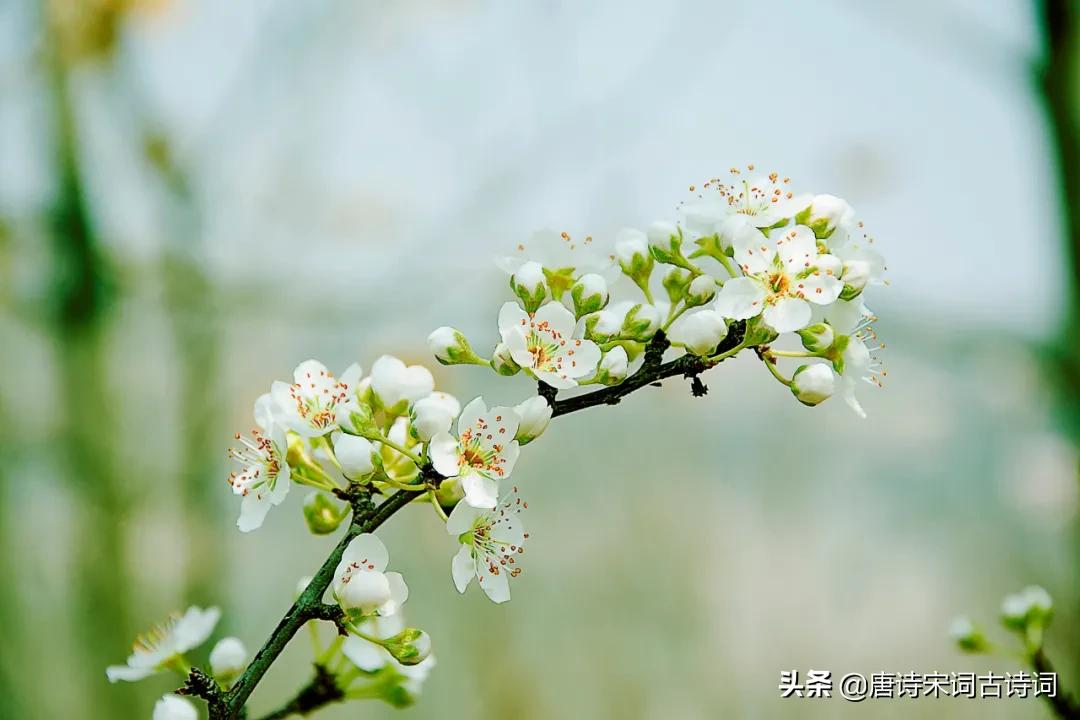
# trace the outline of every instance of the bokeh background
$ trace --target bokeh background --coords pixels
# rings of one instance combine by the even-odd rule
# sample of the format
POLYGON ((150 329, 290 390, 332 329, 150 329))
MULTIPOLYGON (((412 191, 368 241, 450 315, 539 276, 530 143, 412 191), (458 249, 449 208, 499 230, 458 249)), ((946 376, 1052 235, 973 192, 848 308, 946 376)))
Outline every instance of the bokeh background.
MULTIPOLYGON (((945 635, 950 618, 963 611, 993 627, 1001 596, 1032 582, 1046 586, 1059 605, 1048 647, 1067 685, 1080 686, 1076 279, 1078 158, 1077 4, 1067 1, 594 2, 182 0, 0 0, 0 718, 144 718, 171 678, 109 687, 103 667, 124 658, 135 633, 190 603, 222 605, 225 631, 257 647, 290 602, 296 580, 316 567, 333 541, 305 533, 298 490, 252 535, 236 533, 225 451, 233 432, 249 428, 252 399, 311 355, 337 368, 387 352, 430 363, 423 339, 435 325, 456 324, 481 346, 493 341, 506 277, 489 262, 543 226, 610 239, 617 228, 670 217, 690 184, 750 161, 792 176, 801 189, 845 195, 868 221, 889 261, 892 286, 872 295, 890 377, 883 392, 868 388, 866 422, 835 400, 813 411, 796 404, 751 355, 712 372, 708 397, 694 400, 678 382, 557 423, 523 454, 515 476, 530 504, 531 549, 509 605, 494 607, 475 589, 459 598, 449 578, 452 547, 434 516, 412 509, 380 531, 413 591, 407 614, 434 637, 439 663, 418 706, 401 713, 373 703, 325 710, 329 718, 1047 718, 1039 701, 779 701, 781 669, 856 671, 1014 670, 1010 661, 958 655, 945 635)), ((499 381, 479 368, 435 369, 438 385, 462 397, 514 403, 532 392, 524 378, 499 381)), ((259 712, 276 706, 308 677, 309 644, 299 637, 252 699, 259 712)))

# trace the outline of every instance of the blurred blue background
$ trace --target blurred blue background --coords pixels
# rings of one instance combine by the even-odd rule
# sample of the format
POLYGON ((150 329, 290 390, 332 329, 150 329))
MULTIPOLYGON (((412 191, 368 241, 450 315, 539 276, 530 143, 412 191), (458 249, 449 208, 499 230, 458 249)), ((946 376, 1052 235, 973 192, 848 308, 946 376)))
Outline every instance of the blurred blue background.
MULTIPOLYGON (((780 701, 780 670, 889 671, 1014 670, 1012 662, 957 655, 945 631, 959 611, 992 625, 1002 595, 1037 581, 1059 604, 1048 647, 1067 683, 1080 687, 1074 281, 1077 109, 1075 5, 1051 2, 668 2, 207 2, 203 0, 0 1, 0 568, 0 718, 141 718, 172 679, 108 687, 103 667, 122 660, 135 633, 190 602, 223 606, 223 629, 257 648, 290 603, 296 580, 316 568, 332 542, 306 534, 297 490, 256 534, 236 533, 225 451, 233 432, 248 428, 253 399, 311 355, 338 369, 389 352, 432 365, 423 340, 436 325, 455 324, 481 346, 495 342, 506 277, 491 263, 538 228, 554 227, 612 242, 615 230, 673 216, 689 185, 749 162, 790 175, 801 190, 841 194, 859 210, 888 258, 892 286, 867 297, 886 345, 887 387, 865 393, 866 422, 835 400, 813 411, 797 405, 751 355, 711 372, 708 397, 694 400, 679 383, 560 421, 524 452, 514 475, 530 505, 531 550, 510 604, 494 607, 475 590, 459 598, 450 581, 451 546, 434 516, 411 509, 380 532, 410 584, 409 621, 431 631, 439 662, 418 705, 402 713, 377 705, 330 708, 323 717, 609 718, 1046 718, 1038 701, 780 701)), ((533 391, 524 379, 435 366, 438 386, 463 398, 515 403, 533 391)), ((252 698, 258 712, 280 705, 308 676, 308 644, 297 639, 252 698)))

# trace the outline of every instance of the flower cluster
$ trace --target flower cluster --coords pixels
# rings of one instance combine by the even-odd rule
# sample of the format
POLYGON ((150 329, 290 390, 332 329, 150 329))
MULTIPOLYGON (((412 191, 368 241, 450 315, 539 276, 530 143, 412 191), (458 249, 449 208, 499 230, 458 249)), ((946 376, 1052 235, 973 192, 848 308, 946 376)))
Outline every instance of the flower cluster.
MULTIPOLYGON (((840 389, 850 406, 863 415, 854 390, 859 379, 881 384, 873 315, 862 301, 865 288, 883 283, 884 263, 850 205, 831 195, 796 195, 777 174, 757 177, 734 169, 729 182, 709 180, 678 208, 678 219, 618 232, 604 251, 590 236, 577 240, 568 233, 540 232, 497 263, 508 275, 512 296, 494 314, 485 358, 459 329, 443 325, 428 335, 428 346, 439 364, 483 366, 500 377, 522 375, 535 382, 536 391, 520 402, 497 405, 477 396, 466 403, 436 388, 431 371, 389 355, 376 358, 368 375, 355 363, 337 376, 315 359, 300 363, 289 382, 276 382, 254 403, 254 429, 229 454, 239 465, 227 481, 241 501, 237 527, 244 533, 260 528, 272 507, 282 504, 294 484, 308 487, 302 510, 309 530, 318 536, 336 531, 351 514, 347 533, 314 587, 303 580, 293 612, 309 623, 332 619, 344 634, 323 647, 315 630, 316 688, 333 687, 327 699, 379 698, 398 707, 412 703, 434 661, 427 632, 404 625, 402 610, 410 591, 401 573, 387 571, 390 553, 372 530, 407 503, 428 506, 449 535, 449 578, 462 594, 474 580, 494 603, 508 601, 528 536, 520 515, 527 506, 511 482, 522 448, 542 436, 553 416, 589 405, 617 402, 626 392, 678 374, 693 377, 695 395, 704 392, 697 375, 744 350, 754 350, 770 373, 806 405, 818 405, 840 389), (777 366, 782 357, 803 361, 789 376, 777 366), (559 392, 578 396, 556 401, 559 392)), ((168 669, 188 673, 185 653, 207 639, 219 617, 217 611, 193 609, 141 640, 126 666, 108 668, 110 680, 131 680, 168 669)), ((209 657, 214 679, 225 691, 243 670, 246 654, 237 639, 221 641, 209 657)), ((161 699, 153 717, 186 720, 193 710, 187 700, 171 695, 161 699)), ((230 719, 241 710, 246 694, 236 698, 230 719)), ((241 681, 233 689, 250 692, 241 681)))

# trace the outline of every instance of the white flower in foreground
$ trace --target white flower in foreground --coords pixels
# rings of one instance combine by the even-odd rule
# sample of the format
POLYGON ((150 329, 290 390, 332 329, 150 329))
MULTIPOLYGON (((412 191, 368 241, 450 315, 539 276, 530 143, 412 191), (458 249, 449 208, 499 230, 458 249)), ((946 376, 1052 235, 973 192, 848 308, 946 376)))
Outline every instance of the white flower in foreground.
POLYGON ((606 385, 614 385, 623 381, 627 377, 629 366, 629 359, 625 347, 618 345, 604 354, 597 370, 596 381, 606 385))
POLYGON ((672 343, 683 346, 690 352, 696 355, 706 356, 712 354, 727 334, 727 325, 720 313, 713 310, 703 310, 684 316, 675 321, 670 329, 669 338, 672 343))
POLYGON ((220 617, 220 608, 212 607, 204 610, 193 605, 182 615, 171 616, 167 621, 141 636, 135 641, 132 654, 128 658, 125 665, 109 666, 105 672, 110 682, 139 680, 163 671, 182 654, 206 641, 213 631, 220 617))
POLYGON ((723 246, 729 245, 734 234, 742 227, 767 228, 794 216, 808 206, 812 199, 810 195, 796 195, 789 189, 789 178, 781 178, 775 173, 762 177, 744 179, 740 170, 732 168, 732 182, 724 183, 717 179, 713 179, 703 184, 692 199, 684 202, 680 208, 690 229, 704 235, 719 234, 723 246))
POLYGON ((460 414, 461 408, 459 401, 453 396, 444 392, 434 392, 418 401, 412 406, 410 428, 413 437, 423 442, 427 442, 440 433, 447 432, 452 424, 454 418, 460 414))
POLYGON ((363 615, 393 615, 408 598, 408 589, 402 576, 395 572, 384 572, 388 562, 388 554, 384 544, 372 533, 362 533, 352 540, 345 550, 334 574, 333 593, 338 602, 345 611, 356 611, 363 615))
POLYGON ((856 388, 860 380, 880 388, 885 374, 880 360, 875 357, 874 353, 885 346, 877 344, 877 337, 872 327, 875 318, 859 298, 854 301, 839 301, 825 310, 825 317, 837 336, 845 336, 846 340, 833 340, 844 348, 838 357, 833 360, 834 368, 840 376, 841 391, 847 404, 861 417, 865 418, 866 414, 856 396, 856 388))
POLYGON ((445 431, 434 437, 429 446, 430 457, 436 471, 446 477, 457 477, 465 494, 464 501, 477 508, 494 508, 497 500, 499 480, 510 476, 519 455, 519 444, 515 439, 519 424, 519 416, 512 407, 496 407, 488 410, 482 398, 477 397, 465 406, 457 420, 457 439, 445 431))
POLYGON ((157 701, 153 709, 152 720, 198 720, 198 712, 195 706, 187 699, 174 694, 167 694, 157 701))
POLYGON ((230 636, 219 640, 210 652, 209 661, 213 676, 220 681, 228 682, 235 678, 245 669, 247 662, 247 650, 242 641, 235 637, 230 636))
POLYGON ((552 407, 544 397, 537 395, 522 402, 514 407, 514 411, 518 414, 519 423, 515 438, 520 445, 525 445, 540 436, 546 429, 552 417, 552 407))
POLYGON ((836 381, 832 368, 822 362, 813 364, 800 366, 793 375, 790 388, 795 397, 802 403, 809 406, 815 406, 828 399, 834 393, 836 381))
POLYGON ((531 316, 516 303, 508 302, 500 309, 499 326, 503 341, 509 349, 514 362, 551 386, 562 389, 577 386, 578 379, 593 374, 600 357, 600 349, 593 341, 573 338, 575 323, 574 315, 560 303, 550 301, 531 316))
POLYGON ((290 468, 286 461, 287 441, 285 430, 279 421, 280 411, 269 394, 263 394, 255 403, 254 418, 258 428, 253 430, 251 437, 235 435, 242 447, 229 449, 229 456, 244 466, 240 472, 231 472, 228 481, 235 494, 242 496, 240 515, 236 524, 242 532, 248 532, 261 526, 270 507, 283 502, 290 488, 290 468))
POLYGON ((337 430, 331 436, 335 455, 341 466, 342 473, 348 478, 357 479, 372 472, 375 468, 374 455, 378 450, 375 444, 363 437, 348 434, 337 430))
POLYGON ((271 394, 276 404, 281 408, 283 421, 290 429, 305 437, 319 437, 333 430, 337 423, 337 407, 354 391, 362 376, 362 368, 356 364, 350 365, 339 380, 321 363, 315 360, 307 360, 298 365, 294 372, 293 384, 277 381, 272 384, 271 394))
POLYGON ((753 227, 742 227, 733 238, 734 256, 746 276, 728 280, 717 295, 715 307, 723 316, 735 319, 747 319, 762 314, 765 322, 777 332, 797 331, 810 323, 812 314, 810 303, 828 305, 836 301, 843 289, 839 276, 842 262, 834 256, 820 253, 813 232, 805 226, 793 226, 774 230, 769 238, 753 227))
POLYGON ((434 379, 429 370, 421 365, 406 366, 404 362, 394 356, 384 355, 377 359, 371 369, 371 390, 386 409, 403 413, 405 404, 414 402, 432 393, 434 386, 434 379))
POLYGON ((473 577, 491 600, 499 604, 510 599, 509 578, 518 576, 522 570, 516 566, 516 556, 523 552, 523 543, 528 536, 518 516, 521 510, 528 506, 517 497, 515 488, 502 499, 496 510, 481 510, 460 502, 452 511, 446 525, 447 532, 459 540, 461 547, 452 562, 452 574, 455 585, 460 593, 464 593, 473 577))

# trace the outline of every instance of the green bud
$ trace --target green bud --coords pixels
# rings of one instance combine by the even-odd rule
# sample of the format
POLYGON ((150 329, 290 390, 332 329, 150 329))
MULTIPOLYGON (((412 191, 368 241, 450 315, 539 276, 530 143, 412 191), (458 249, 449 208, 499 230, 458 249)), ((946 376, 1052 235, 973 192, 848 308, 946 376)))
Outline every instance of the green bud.
POLYGON ((711 276, 703 273, 692 280, 687 289, 686 296, 686 303, 688 307, 694 307, 702 305, 715 298, 717 285, 715 279, 711 276))
POLYGON ((649 278, 654 266, 654 260, 650 251, 646 235, 639 230, 625 229, 616 234, 615 253, 622 271, 628 276, 632 278, 639 287, 647 287, 649 278))
POLYGON ((494 350, 490 365, 495 372, 503 376, 512 376, 520 372, 521 368, 512 358, 508 347, 503 343, 499 343, 494 350))
POLYGON ((575 282, 571 289, 571 294, 575 311, 575 316, 578 320, 584 315, 601 310, 607 305, 609 298, 607 283, 602 276, 594 273, 584 275, 575 282))
POLYGON ((981 630, 966 617, 958 617, 950 624, 949 634, 960 650, 964 652, 973 654, 984 653, 989 650, 989 645, 981 630))
POLYGON ((340 424, 342 431, 349 434, 370 437, 379 435, 381 431, 375 419, 373 407, 366 403, 357 403, 350 410, 348 416, 348 422, 340 424))
POLYGON ((303 505, 304 517, 309 529, 313 534, 320 535, 328 534, 336 530, 348 513, 348 507, 336 502, 323 492, 314 491, 305 498, 303 505))
POLYGON ((576 268, 570 267, 555 269, 544 268, 543 272, 553 299, 560 301, 566 291, 571 288, 575 281, 574 273, 576 268))
POLYGON ((801 330, 797 331, 802 340, 802 344, 805 349, 811 352, 817 353, 826 351, 831 347, 835 338, 833 330, 831 326, 825 323, 816 323, 801 330))
POLYGON ((683 257, 681 248, 683 240, 682 229, 672 223, 658 222, 650 226, 647 232, 647 237, 649 244, 649 249, 654 259, 659 262, 686 268, 688 264, 687 260, 683 257))
POLYGON ((399 662, 404 665, 417 665, 430 655, 431 649, 431 643, 430 636, 424 631, 414 628, 407 628, 394 636, 383 641, 383 647, 399 662))
POLYGON ((692 275, 689 271, 676 267, 672 267, 665 275, 662 281, 663 286, 667 292, 669 299, 673 305, 682 300, 692 279, 692 275))
POLYGON ((750 347, 767 344, 772 342, 778 338, 779 334, 765 323, 760 315, 747 320, 744 339, 745 344, 750 347))
POLYGON ((510 278, 510 286, 517 297, 521 300, 526 311, 533 314, 546 299, 547 293, 545 282, 545 272, 542 266, 534 261, 528 261, 519 267, 510 278))
POLYGON ((835 335, 833 342, 825 353, 825 357, 832 362, 833 367, 837 373, 843 374, 845 365, 844 360, 844 353, 850 342, 850 336, 846 335, 835 335))
POLYGON ((586 316, 584 329, 585 337, 598 343, 609 342, 618 336, 622 328, 623 318, 615 312, 607 310, 602 310, 586 316))
POLYGON ((643 341, 649 341, 660 327, 661 320, 660 313, 654 306, 646 304, 636 304, 629 310, 624 318, 620 334, 621 338, 643 341))
POLYGON ((448 326, 442 326, 431 333, 428 338, 428 344, 430 349, 440 363, 444 365, 469 364, 485 364, 486 362, 475 353, 463 333, 456 329, 448 326))
POLYGON ((1003 602, 1001 612, 1002 624, 1008 629, 1020 632, 1035 630, 1040 631, 1049 624, 1053 611, 1053 605, 1052 600, 1046 590, 1038 586, 1028 586, 1018 593, 1007 596, 1003 602))
POLYGON ((596 377, 597 382, 607 385, 615 385, 620 383, 627 377, 629 358, 625 348, 618 345, 604 354, 597 370, 596 377))

